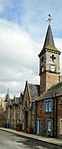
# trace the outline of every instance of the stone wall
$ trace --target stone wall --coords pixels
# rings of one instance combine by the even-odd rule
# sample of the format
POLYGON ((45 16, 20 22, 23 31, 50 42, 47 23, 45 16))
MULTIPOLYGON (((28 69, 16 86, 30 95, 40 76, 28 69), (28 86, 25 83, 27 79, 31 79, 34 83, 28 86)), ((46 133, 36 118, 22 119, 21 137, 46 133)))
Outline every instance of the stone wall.
POLYGON ((59 74, 52 73, 48 72, 43 73, 40 77, 40 94, 41 94, 46 91, 51 87, 56 84, 60 82, 59 74))
POLYGON ((59 77, 60 81, 61 83, 62 81, 62 76, 59 77))
POLYGON ((45 113, 44 110, 44 100, 41 100, 37 102, 37 118, 40 118, 42 123, 41 124, 41 134, 44 135, 49 136, 62 138, 62 132, 60 132, 60 120, 62 120, 62 97, 58 98, 60 97, 56 97, 52 99, 52 112, 45 113), (51 133, 49 132, 50 133, 46 132, 46 122, 50 117, 52 120, 52 132, 51 133))
MULTIPOLYGON (((57 123, 57 136, 61 138, 62 138, 62 130, 60 132, 60 120, 62 120, 62 97, 59 97, 57 103, 58 101, 57 112, 58 121, 57 119, 58 122, 57 123)), ((62 128, 62 124, 61 127, 62 128)))
POLYGON ((46 92, 46 73, 45 73, 41 75, 40 78, 40 96, 45 90, 46 92))
MULTIPOLYGON (((48 134, 46 131, 46 122, 48 119, 53 117, 53 113, 52 112, 48 113, 45 113, 44 110, 44 100, 41 100, 37 102, 37 118, 40 118, 41 120, 41 134, 43 135, 47 135, 45 136, 50 135, 50 133, 48 134)), ((52 133, 51 136, 53 135, 52 133)))
POLYGON ((5 124, 6 119, 7 115, 6 110, 6 103, 4 99, 0 97, 0 126, 4 126, 5 124))
POLYGON ((58 83, 59 83, 59 74, 52 73, 46 72, 46 90, 47 90, 54 85, 58 83))

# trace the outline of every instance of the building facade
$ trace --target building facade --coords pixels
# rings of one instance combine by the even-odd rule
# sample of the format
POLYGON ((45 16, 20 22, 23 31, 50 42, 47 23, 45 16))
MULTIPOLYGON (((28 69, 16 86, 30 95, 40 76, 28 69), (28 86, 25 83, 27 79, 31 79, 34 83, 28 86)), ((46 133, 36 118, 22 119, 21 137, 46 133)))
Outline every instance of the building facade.
POLYGON ((57 84, 52 87, 46 92, 43 93, 43 96, 42 94, 38 102, 37 103, 37 134, 46 135, 44 136, 49 136, 57 138, 58 137, 62 138, 62 82, 61 82, 57 84), (39 123, 38 121, 39 119, 39 123), (38 110, 39 109, 41 110, 38 110))
POLYGON ((6 118, 6 104, 4 98, 0 97, 0 126, 4 126, 6 118))
POLYGON ((23 112, 22 103, 23 96, 21 93, 20 97, 15 97, 15 95, 13 99, 10 99, 9 95, 7 93, 7 97, 5 98, 7 98, 6 103, 7 101, 6 114, 6 125, 7 123, 6 127, 10 127, 15 129, 17 126, 17 125, 21 125, 23 120, 22 110, 23 112))
MULTIPOLYGON (((38 135, 41 135, 53 137, 57 138, 57 137, 61 138, 62 136, 62 78, 60 75, 60 53, 61 53, 55 46, 55 45, 51 28, 51 26, 49 23, 48 27, 44 43, 42 50, 39 55, 39 62, 40 60, 39 69, 40 81, 40 85, 30 84, 29 84, 27 80, 25 86, 23 94, 24 95, 20 94, 22 95, 18 98, 14 96, 14 99, 10 100, 10 99, 8 100, 7 109, 7 120, 6 122, 10 124, 10 127, 15 128, 18 126, 16 125, 21 125, 22 127, 22 131, 29 133, 34 133, 38 135)), ((9 96, 8 97, 9 99, 9 96)))
POLYGON ((49 23, 47 31, 43 48, 39 55, 40 61, 40 96, 38 101, 37 102, 37 130, 37 134, 40 134, 53 137, 61 137, 62 125, 62 121, 61 123, 62 118, 61 113, 62 115, 62 109, 61 111, 62 103, 62 99, 61 95, 62 95, 61 89, 62 87, 62 83, 60 83, 61 79, 60 81, 60 53, 61 53, 55 46, 52 32, 50 24, 49 23))

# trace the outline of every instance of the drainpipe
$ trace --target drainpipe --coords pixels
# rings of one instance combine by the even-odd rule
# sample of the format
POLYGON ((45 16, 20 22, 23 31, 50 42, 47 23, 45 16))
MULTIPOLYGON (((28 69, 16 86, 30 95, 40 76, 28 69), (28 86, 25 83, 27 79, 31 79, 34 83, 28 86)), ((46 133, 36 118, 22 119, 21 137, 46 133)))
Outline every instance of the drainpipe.
POLYGON ((36 134, 37 122, 37 101, 35 101, 35 134, 36 134))
POLYGON ((58 99, 56 95, 56 92, 55 95, 56 101, 55 99, 56 103, 56 139, 57 137, 57 128, 58 116, 57 112, 58 104, 58 99))
POLYGON ((53 138, 54 136, 54 97, 53 99, 53 138))

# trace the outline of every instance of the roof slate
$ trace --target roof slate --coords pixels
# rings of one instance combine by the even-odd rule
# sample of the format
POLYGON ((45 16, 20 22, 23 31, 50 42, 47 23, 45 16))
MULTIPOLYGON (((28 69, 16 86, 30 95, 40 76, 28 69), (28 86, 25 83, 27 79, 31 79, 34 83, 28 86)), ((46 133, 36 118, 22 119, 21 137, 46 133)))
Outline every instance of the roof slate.
POLYGON ((62 96, 62 82, 59 83, 55 85, 54 85, 40 96, 40 101, 42 99, 46 99, 51 98, 57 96, 62 96))
POLYGON ((53 39, 53 35, 51 30, 51 26, 49 24, 47 31, 44 44, 44 48, 46 48, 49 44, 50 46, 55 48, 54 40, 53 39))
POLYGON ((40 85, 29 84, 30 93, 31 95, 32 101, 37 99, 40 94, 40 85))
POLYGON ((50 24, 49 23, 48 27, 45 39, 43 48, 39 55, 37 56, 40 56, 44 50, 45 52, 46 48, 48 50, 54 51, 60 53, 58 54, 62 53, 55 47, 55 45, 52 32, 50 24))

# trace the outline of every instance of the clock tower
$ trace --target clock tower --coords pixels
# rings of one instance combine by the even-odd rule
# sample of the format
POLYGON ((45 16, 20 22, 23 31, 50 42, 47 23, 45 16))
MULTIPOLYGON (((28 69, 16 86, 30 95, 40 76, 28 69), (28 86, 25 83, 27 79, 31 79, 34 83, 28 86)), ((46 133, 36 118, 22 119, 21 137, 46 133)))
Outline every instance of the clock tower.
POLYGON ((40 69, 39 73, 40 77, 40 94, 41 94, 47 90, 55 84, 59 83, 60 79, 59 81, 60 71, 60 54, 61 52, 56 48, 54 43, 53 36, 50 23, 49 23, 45 39, 43 48, 42 49, 42 50, 38 56, 39 56, 40 66, 39 65, 40 69))

